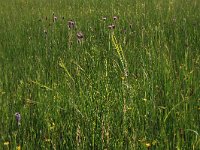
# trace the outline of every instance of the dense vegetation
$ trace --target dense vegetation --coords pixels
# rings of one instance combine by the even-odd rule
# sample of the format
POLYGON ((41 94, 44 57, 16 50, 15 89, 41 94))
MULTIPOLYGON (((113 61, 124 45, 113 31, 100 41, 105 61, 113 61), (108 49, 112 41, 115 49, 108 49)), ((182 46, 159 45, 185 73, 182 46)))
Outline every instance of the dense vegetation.
POLYGON ((1 0, 0 11, 0 112, 0 149, 67 149, 156 149, 167 150, 180 149, 197 150, 200 146, 200 9, 200 4, 198 0, 109 0, 56 0, 52 1, 44 0, 14 0, 10 1, 1 0))

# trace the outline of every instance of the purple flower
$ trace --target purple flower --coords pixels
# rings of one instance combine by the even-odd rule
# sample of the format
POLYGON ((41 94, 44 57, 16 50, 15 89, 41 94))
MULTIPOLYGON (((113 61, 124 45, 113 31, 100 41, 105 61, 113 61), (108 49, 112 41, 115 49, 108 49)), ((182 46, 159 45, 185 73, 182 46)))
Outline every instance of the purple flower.
POLYGON ((15 115, 16 121, 18 124, 19 126, 20 124, 21 116, 19 112, 16 112, 15 115))
POLYGON ((75 27, 75 22, 71 20, 69 21, 68 22, 68 27, 71 29, 75 27))

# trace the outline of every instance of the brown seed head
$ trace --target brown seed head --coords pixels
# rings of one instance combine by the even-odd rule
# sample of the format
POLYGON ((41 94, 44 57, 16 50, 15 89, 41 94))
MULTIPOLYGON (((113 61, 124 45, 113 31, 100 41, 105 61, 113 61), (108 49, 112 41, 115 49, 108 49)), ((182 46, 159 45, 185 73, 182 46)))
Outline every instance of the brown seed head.
POLYGON ((53 17, 53 22, 57 21, 58 17, 56 16, 53 17))
POLYGON ((75 27, 75 22, 71 20, 69 21, 68 22, 68 27, 71 29, 75 27))
POLYGON ((83 33, 80 31, 77 33, 77 38, 79 39, 83 39, 84 37, 83 33))
POLYGON ((114 16, 113 19, 116 20, 119 18, 116 16, 114 16))
POLYGON ((110 30, 115 29, 115 25, 113 24, 109 25, 108 27, 110 30))

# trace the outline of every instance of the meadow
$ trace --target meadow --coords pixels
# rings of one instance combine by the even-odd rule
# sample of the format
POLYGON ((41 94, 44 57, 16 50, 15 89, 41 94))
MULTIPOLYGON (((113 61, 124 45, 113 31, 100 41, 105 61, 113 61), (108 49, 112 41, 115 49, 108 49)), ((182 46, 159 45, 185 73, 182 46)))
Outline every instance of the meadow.
POLYGON ((200 4, 199 0, 86 0, 31 0, 0 0, 0 127, 0 149, 22 150, 51 149, 81 149, 92 150, 104 149, 123 150, 127 149, 134 150, 154 150, 198 150, 200 146, 200 4))

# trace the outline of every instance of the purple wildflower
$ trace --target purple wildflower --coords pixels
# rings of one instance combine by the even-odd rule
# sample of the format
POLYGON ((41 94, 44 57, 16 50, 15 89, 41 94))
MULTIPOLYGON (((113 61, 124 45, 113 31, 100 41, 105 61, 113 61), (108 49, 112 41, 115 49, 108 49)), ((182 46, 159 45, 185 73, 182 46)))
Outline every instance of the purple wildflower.
POLYGON ((20 124, 21 116, 19 112, 16 112, 15 115, 16 121, 19 126, 20 124))

